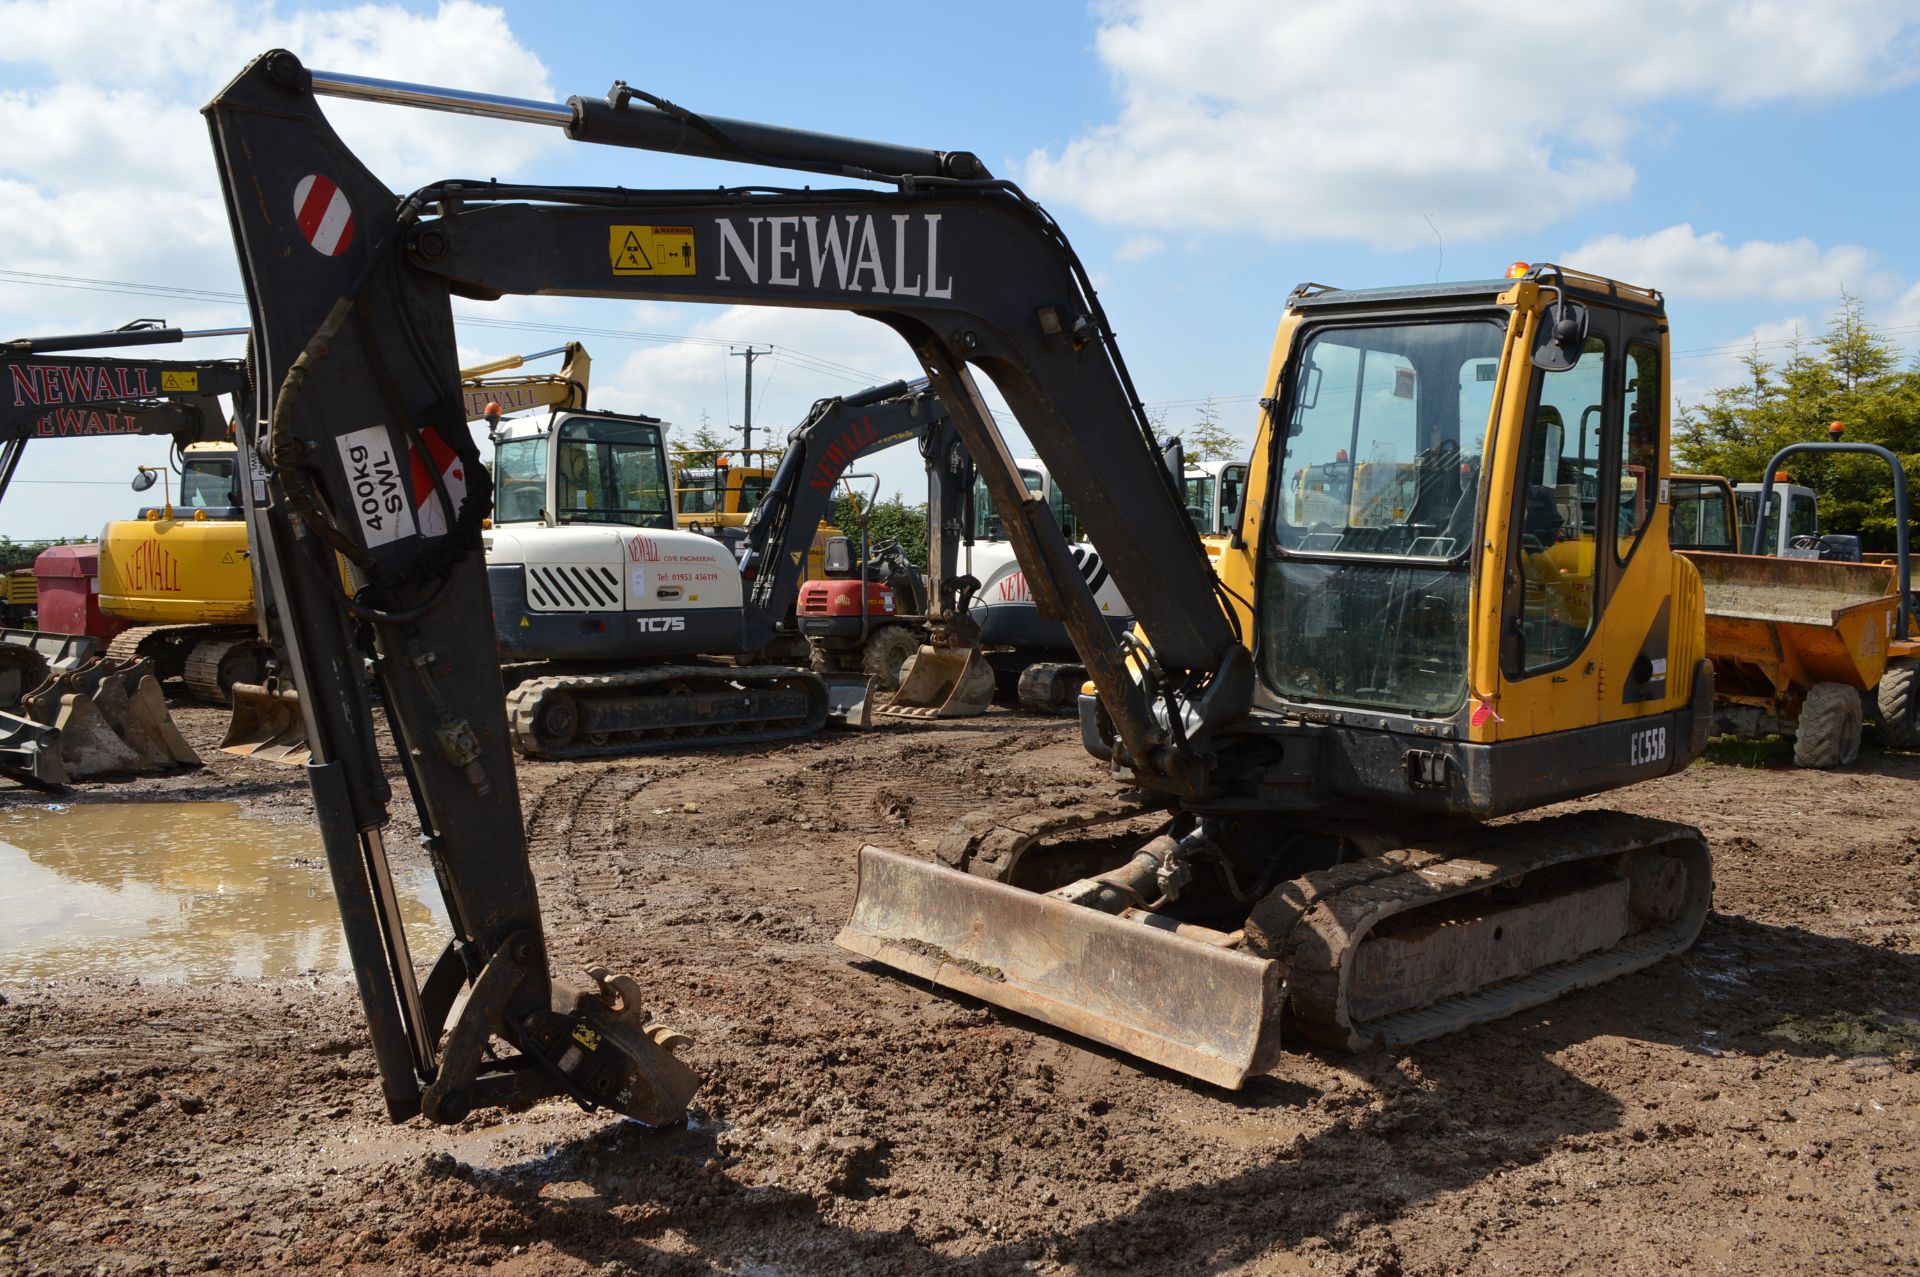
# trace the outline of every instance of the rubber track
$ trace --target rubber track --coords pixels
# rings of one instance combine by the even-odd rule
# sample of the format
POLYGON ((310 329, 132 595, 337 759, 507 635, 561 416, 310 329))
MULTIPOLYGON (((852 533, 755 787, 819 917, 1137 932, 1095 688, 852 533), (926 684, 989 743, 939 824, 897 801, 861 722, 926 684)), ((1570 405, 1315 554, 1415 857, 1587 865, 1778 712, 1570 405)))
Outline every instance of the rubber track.
MULTIPOLYGON (((228 704, 231 699, 230 693, 221 687, 219 681, 220 666, 228 654, 237 647, 249 646, 266 647, 257 637, 238 636, 222 639, 216 634, 198 639, 189 651, 184 667, 184 679, 193 694, 214 704, 228 704)), ((256 680, 242 679, 248 683, 256 680)))
POLYGON ((1167 796, 1143 790, 1132 790, 1076 800, 1068 807, 1040 806, 1022 810, 991 810, 969 813, 939 843, 935 854, 950 867, 1007 883, 1017 862, 1033 845, 1046 839, 1167 809, 1172 801, 1167 796))
POLYGON ((1711 904, 1711 862, 1702 836, 1693 827, 1615 812, 1584 812, 1481 829, 1387 852, 1308 875, 1278 888, 1255 907, 1246 925, 1247 943, 1255 952, 1281 960, 1286 976, 1293 1031, 1323 1044, 1350 1051, 1415 1042, 1516 1013, 1573 991, 1635 971, 1691 946, 1711 904), (1373 928, 1384 919, 1466 897, 1522 875, 1557 865, 1606 859, 1651 846, 1673 851, 1687 867, 1689 879, 1680 916, 1628 937, 1614 947, 1371 1022, 1354 1023, 1346 1006, 1347 961, 1373 928))
POLYGON ((153 625, 136 627, 123 631, 111 638, 102 654, 112 659, 140 659, 151 655, 138 650, 148 639, 164 634, 171 638, 178 636, 194 637, 186 631, 195 631, 205 627, 173 625, 153 625))
POLYGON ((632 756, 676 750, 692 743, 752 744, 806 737, 819 731, 827 718, 825 682, 809 671, 785 666, 741 667, 689 666, 656 666, 608 674, 560 674, 540 676, 522 682, 507 694, 506 703, 512 746, 526 757, 550 760, 632 756), (547 697, 561 691, 586 701, 596 693, 618 695, 651 684, 679 681, 713 684, 795 682, 810 686, 811 702, 807 718, 794 725, 756 729, 748 724, 737 724, 729 731, 675 729, 672 735, 641 738, 621 737, 597 745, 581 739, 560 748, 539 742, 536 728, 547 697))
POLYGON ((1057 716, 1077 713, 1077 698, 1079 687, 1088 679, 1085 666, 1069 663, 1040 662, 1029 666, 1021 673, 1018 684, 1017 699, 1021 707, 1031 712, 1057 716), (1064 677, 1072 683, 1064 702, 1056 703, 1048 694, 1055 680, 1064 677))

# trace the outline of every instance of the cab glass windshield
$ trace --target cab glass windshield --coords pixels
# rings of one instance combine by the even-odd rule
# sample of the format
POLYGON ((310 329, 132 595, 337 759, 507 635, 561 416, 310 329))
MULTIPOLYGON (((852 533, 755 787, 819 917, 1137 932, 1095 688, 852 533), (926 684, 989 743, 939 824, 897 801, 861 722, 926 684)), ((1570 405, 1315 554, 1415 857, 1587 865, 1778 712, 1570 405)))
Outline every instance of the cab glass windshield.
POLYGON ((1480 461, 1497 381, 1504 322, 1491 315, 1442 322, 1320 327, 1306 336, 1291 364, 1293 385, 1280 387, 1283 448, 1271 490, 1260 603, 1262 675, 1269 688, 1290 700, 1449 715, 1465 701, 1469 552, 1476 532, 1480 461))
POLYGON ((180 504, 191 509, 226 510, 239 508, 240 496, 235 481, 237 460, 233 455, 209 456, 189 456, 185 457, 180 476, 180 504))
POLYGON ((556 520, 561 523, 598 522, 665 528, 673 526, 660 432, 656 426, 635 422, 572 416, 561 423, 554 478, 556 520))
POLYGON ((1728 490, 1723 484, 1675 477, 1671 483, 1670 544, 1676 548, 1718 552, 1736 551, 1734 520, 1728 490))

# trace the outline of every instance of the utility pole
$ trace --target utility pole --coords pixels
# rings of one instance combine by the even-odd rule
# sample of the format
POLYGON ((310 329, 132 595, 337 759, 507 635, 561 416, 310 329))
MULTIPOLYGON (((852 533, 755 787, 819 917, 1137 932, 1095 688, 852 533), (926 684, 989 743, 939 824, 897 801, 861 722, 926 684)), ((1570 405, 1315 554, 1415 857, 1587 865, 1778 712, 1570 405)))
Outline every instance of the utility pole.
POLYGON ((743 350, 736 349, 729 352, 732 356, 745 358, 745 402, 743 432, 743 451, 751 453, 752 445, 752 367, 755 359, 771 353, 771 347, 763 350, 756 350, 751 345, 743 350))

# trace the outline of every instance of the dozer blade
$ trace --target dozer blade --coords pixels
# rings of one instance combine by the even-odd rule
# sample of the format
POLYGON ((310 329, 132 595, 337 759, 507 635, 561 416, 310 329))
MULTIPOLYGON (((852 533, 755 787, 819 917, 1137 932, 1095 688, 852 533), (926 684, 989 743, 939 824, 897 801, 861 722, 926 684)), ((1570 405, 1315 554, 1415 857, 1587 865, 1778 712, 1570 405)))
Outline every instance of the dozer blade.
POLYGON ((851 917, 834 942, 851 952, 1215 1084, 1233 1089, 1270 1064, 1278 1049, 1282 993, 1278 964, 1158 925, 1106 913, 865 845, 859 855, 859 885, 851 917))
POLYGON ((992 670, 976 646, 970 644, 921 645, 905 672, 900 688, 879 712, 893 716, 932 719, 975 716, 984 713, 992 702, 996 684, 992 670))
POLYGON ((826 726, 852 729, 866 729, 872 726, 873 693, 875 680, 871 676, 822 674, 822 678, 826 685, 828 701, 826 726))
POLYGON ((303 766, 310 757, 297 691, 270 682, 264 685, 237 683, 231 687, 232 706, 228 726, 218 748, 231 754, 291 766, 303 766))

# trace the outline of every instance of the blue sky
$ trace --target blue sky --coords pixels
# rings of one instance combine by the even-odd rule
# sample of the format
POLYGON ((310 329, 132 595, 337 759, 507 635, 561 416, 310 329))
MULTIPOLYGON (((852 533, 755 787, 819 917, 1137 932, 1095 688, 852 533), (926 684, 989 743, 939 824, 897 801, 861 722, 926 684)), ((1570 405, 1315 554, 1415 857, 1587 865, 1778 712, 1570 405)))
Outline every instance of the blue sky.
MULTIPOLYGON (((1920 249, 1911 230, 1918 186, 1901 146, 1920 110, 1920 11, 1909 3, 1666 3, 1620 0, 1603 13, 1491 3, 1347 0, 1336 6, 1229 0, 1038 3, 653 6, 504 4, 301 5, 230 0, 0 0, 0 296, 0 336, 91 330, 150 315, 195 327, 243 322, 244 308, 215 298, 129 294, 124 285, 238 293, 199 106, 255 52, 285 44, 316 66, 550 100, 603 93, 617 77, 707 113, 974 152, 1048 204, 1093 271, 1143 395, 1179 426, 1211 394, 1229 426, 1246 434, 1284 295, 1303 279, 1348 286, 1495 275, 1511 261, 1552 259, 1663 289, 1673 309, 1676 394, 1694 401, 1738 376, 1737 357, 1756 339, 1774 356, 1797 334, 1817 335, 1845 287, 1905 350, 1920 345, 1920 249)), ((543 327, 463 326, 462 354, 473 359, 547 347, 582 329, 595 361, 594 406, 738 424, 741 360, 726 357, 728 342, 778 346, 756 369, 756 427, 783 431, 814 398, 916 371, 904 347, 876 324, 833 314, 513 299, 457 311, 543 327)), ((345 104, 328 108, 347 141, 397 190, 449 175, 673 186, 747 182, 751 169, 569 144, 555 131, 345 104)), ((0 534, 86 535, 139 503, 124 480, 160 452, 151 442, 35 444, 0 512, 0 534)), ((889 490, 917 491, 915 461, 897 453, 881 466, 889 490)))

